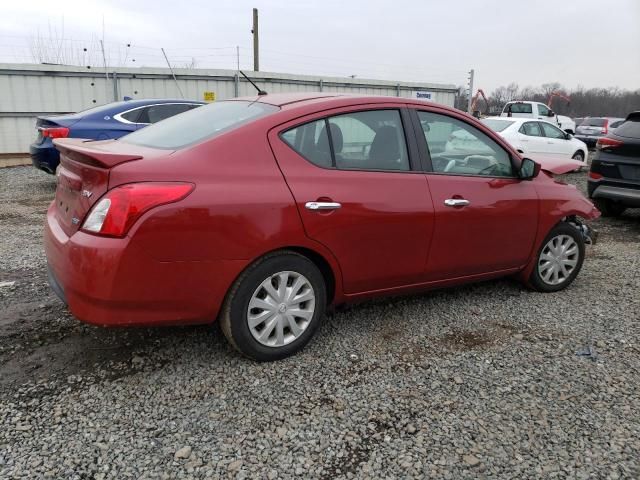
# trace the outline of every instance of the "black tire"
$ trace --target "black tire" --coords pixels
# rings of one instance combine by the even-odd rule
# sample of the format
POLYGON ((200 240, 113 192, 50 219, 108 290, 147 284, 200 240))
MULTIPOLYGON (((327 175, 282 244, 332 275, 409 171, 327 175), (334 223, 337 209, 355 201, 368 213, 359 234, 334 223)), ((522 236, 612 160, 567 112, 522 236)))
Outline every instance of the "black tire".
POLYGON ((622 204, 613 201, 608 199, 597 198, 592 201, 601 213, 603 217, 618 217, 625 211, 627 207, 622 204))
POLYGON ((561 222, 552 229, 544 240, 539 250, 536 255, 536 260, 535 265, 528 282, 533 289, 540 292, 554 292, 562 290, 572 283, 580 271, 584 260, 585 252, 585 246, 582 234, 572 225, 565 222, 561 222), (572 238, 577 245, 577 261, 575 265, 568 275, 564 277, 560 283, 552 284, 546 281, 540 274, 540 267, 542 262, 541 257, 547 246, 555 237, 560 237, 562 236, 568 236, 572 238))
POLYGON ((580 151, 575 152, 573 156, 572 155, 572 159, 577 160, 581 162, 583 162, 585 161, 585 157, 582 151, 578 150, 580 151))
MULTIPOLYGON (((290 356, 303 349, 313 336, 322 321, 326 307, 326 289, 323 275, 313 262, 304 256, 292 251, 281 251, 266 255, 248 267, 235 282, 228 293, 221 311, 219 320, 222 331, 230 343, 241 353, 257 361, 274 361, 290 356), (254 294, 263 282, 279 272, 292 272, 304 276, 311 286, 312 292, 315 296, 315 304, 312 318, 299 336, 286 345, 278 346, 268 346, 261 343, 254 337, 249 326, 249 303, 254 294)), ((289 335, 294 333, 289 329, 289 335)))

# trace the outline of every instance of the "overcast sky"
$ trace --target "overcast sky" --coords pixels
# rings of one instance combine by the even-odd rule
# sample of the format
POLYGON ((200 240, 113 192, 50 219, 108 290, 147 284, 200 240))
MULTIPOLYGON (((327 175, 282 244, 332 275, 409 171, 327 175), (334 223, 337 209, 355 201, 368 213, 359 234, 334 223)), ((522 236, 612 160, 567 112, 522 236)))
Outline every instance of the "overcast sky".
POLYGON ((488 91, 515 81, 522 87, 557 81, 567 86, 640 88, 640 0, 431 0, 427 1, 379 0, 216 1, 208 0, 34 0, 13 1, 3 0, 0 11, 0 62, 28 61, 32 58, 30 46, 38 33, 48 43, 55 44, 46 37, 65 38, 62 48, 53 46, 51 52, 68 57, 87 47, 86 62, 102 60, 96 40, 104 35, 109 66, 161 66, 164 61, 159 47, 165 48, 173 64, 185 65, 194 57, 198 67, 236 68, 236 45, 240 46, 241 68, 252 68, 251 32, 252 6, 260 9, 260 69, 266 71, 398 80, 464 84, 470 67, 476 70, 476 86, 488 91))

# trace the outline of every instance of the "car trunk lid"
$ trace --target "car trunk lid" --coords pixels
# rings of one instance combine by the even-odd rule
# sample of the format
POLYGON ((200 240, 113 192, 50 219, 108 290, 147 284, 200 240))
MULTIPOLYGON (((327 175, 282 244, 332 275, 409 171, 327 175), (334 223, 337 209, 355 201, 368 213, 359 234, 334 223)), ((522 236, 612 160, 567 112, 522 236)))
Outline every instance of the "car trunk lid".
POLYGON ((45 138, 43 134, 43 130, 59 127, 70 127, 81 119, 82 117, 76 114, 67 114, 69 115, 64 115, 42 116, 37 118, 36 123, 36 127, 38 134, 36 141, 37 145, 43 142, 45 138))
POLYGON ((58 172, 58 182, 55 198, 55 214, 60 225, 67 235, 72 235, 80 228, 84 219, 91 208, 109 188, 109 177, 110 169, 122 163, 142 159, 146 149, 111 140, 105 141, 93 141, 78 139, 57 139, 53 141, 60 154, 61 163, 58 172))

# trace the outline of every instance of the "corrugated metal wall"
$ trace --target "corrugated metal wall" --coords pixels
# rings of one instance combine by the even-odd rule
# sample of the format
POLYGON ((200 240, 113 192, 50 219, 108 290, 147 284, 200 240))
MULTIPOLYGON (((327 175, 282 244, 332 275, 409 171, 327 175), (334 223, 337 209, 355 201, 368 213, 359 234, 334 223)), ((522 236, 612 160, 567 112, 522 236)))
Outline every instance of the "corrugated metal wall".
MULTIPOLYGON (((16 153, 27 152, 29 145, 35 137, 35 120, 38 115, 75 112, 129 96, 133 98, 180 98, 180 93, 169 69, 133 68, 121 69, 106 78, 104 69, 49 65, 13 64, 0 64, 0 153, 16 153)), ((431 84, 329 77, 321 77, 255 72, 246 73, 268 93, 320 91, 357 94, 399 96, 415 98, 417 91, 431 92, 433 101, 453 107, 456 89, 454 85, 431 84)), ((254 94, 255 90, 244 78, 236 76, 236 72, 228 70, 179 70, 174 70, 180 88, 187 99, 203 100, 204 92, 215 92, 217 100, 254 94)))

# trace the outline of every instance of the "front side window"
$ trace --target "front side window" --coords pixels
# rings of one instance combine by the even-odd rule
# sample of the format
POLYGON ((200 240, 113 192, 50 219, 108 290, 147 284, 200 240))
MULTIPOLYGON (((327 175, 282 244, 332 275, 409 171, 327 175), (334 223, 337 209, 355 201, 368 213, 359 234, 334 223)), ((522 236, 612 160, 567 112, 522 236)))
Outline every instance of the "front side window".
POLYGON ((509 177, 513 177, 513 168, 511 164, 510 155, 495 141, 475 127, 452 117, 428 112, 417 112, 429 151, 434 172, 452 174, 509 177))
POLYGON ((549 138, 560 139, 566 139, 564 132, 558 128, 546 122, 539 122, 545 137, 549 138))
POLYGON ((545 105, 539 104, 538 107, 538 111, 540 116, 548 116, 550 111, 545 105))
POLYGON ((538 125, 538 122, 525 122, 527 123, 523 123, 523 124, 519 130, 519 132, 525 135, 530 136, 534 136, 538 137, 543 136, 538 125))
POLYGON ((285 132, 280 136, 287 144, 312 163, 321 167, 338 169, 408 171, 410 166, 402 122, 399 110, 374 110, 338 115, 299 126, 285 132))

